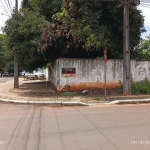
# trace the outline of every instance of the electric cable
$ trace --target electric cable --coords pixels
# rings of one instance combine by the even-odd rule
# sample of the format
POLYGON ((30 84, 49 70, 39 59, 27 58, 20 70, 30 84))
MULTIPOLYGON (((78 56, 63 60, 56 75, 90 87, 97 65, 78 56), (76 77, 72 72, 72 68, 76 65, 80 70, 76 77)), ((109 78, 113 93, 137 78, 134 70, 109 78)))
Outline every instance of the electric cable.
POLYGON ((1 2, 3 1, 0 1, 0 5, 5 14, 9 16, 9 15, 6 8, 5 9, 5 5, 1 2))
POLYGON ((9 6, 6 0, 4 0, 7 11, 9 14, 10 17, 11 15, 11 11, 9 6))
POLYGON ((9 0, 7 0, 9 8, 10 8, 11 13, 12 15, 13 7, 11 5, 9 0))

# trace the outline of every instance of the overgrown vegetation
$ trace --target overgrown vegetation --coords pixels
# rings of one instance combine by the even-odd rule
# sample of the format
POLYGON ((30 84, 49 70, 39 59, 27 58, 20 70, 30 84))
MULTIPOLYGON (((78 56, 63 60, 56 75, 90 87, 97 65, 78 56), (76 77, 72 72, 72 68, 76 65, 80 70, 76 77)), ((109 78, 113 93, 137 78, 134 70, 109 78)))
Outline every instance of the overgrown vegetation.
MULTIPOLYGON (((150 94, 150 81, 147 79, 141 81, 135 82, 132 81, 131 86, 131 94, 133 95, 146 94, 150 94)), ((122 90, 123 90, 123 86, 122 82, 119 82, 120 86, 119 88, 122 90)))
MULTIPOLYGON (((7 45, 9 56, 13 58, 14 55, 18 57, 19 67, 24 67, 24 69, 31 70, 36 69, 34 68, 45 66, 47 63, 55 61, 58 57, 81 58, 92 58, 103 57, 103 50, 107 47, 108 55, 108 59, 118 59, 123 57, 123 7, 118 5, 121 3, 117 3, 94 1, 89 1, 85 2, 81 1, 55 0, 23 0, 22 5, 23 8, 18 11, 13 13, 11 18, 7 21, 5 27, 3 31, 6 36, 8 40, 7 45), (41 53, 37 51, 41 49, 41 53)), ((131 37, 130 35, 131 56, 136 56, 134 50, 134 55, 132 55, 135 46, 139 45, 140 41, 140 37, 141 33, 145 32, 144 23, 144 18, 141 13, 141 11, 137 9, 137 7, 130 6, 130 29, 131 37)))
POLYGON ((75 92, 65 92, 60 95, 62 96, 66 96, 70 97, 79 96, 79 94, 75 92))
POLYGON ((135 48, 136 54, 136 59, 141 60, 150 60, 150 35, 148 36, 144 39, 141 39, 140 44, 135 48))
POLYGON ((147 79, 134 83, 132 83, 131 88, 131 93, 134 94, 138 95, 139 94, 150 94, 150 81, 147 79))

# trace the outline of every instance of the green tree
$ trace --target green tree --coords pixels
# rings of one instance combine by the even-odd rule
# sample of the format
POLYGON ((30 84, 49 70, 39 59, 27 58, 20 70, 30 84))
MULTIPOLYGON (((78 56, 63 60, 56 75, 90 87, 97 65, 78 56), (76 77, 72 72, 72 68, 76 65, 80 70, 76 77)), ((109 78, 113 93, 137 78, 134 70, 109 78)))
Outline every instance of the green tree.
POLYGON ((52 41, 56 41, 57 39, 61 39, 68 42, 64 42, 64 46, 69 49, 70 47, 74 46, 74 45, 78 47, 81 43, 83 49, 84 49, 88 51, 96 49, 105 48, 108 44, 108 38, 109 32, 107 32, 107 27, 102 24, 99 24, 99 20, 101 16, 101 12, 99 11, 93 11, 95 5, 92 3, 87 2, 85 3, 77 3, 69 2, 69 3, 64 0, 63 1, 60 13, 58 12, 52 16, 52 21, 49 23, 44 24, 42 27, 43 34, 42 35, 43 39, 41 49, 45 49, 45 47, 52 45, 52 41))
MULTIPOLYGON (((108 2, 102 4, 102 12, 103 12, 100 22, 104 22, 102 23, 107 27, 110 33, 109 37, 110 39, 110 46, 108 49, 108 58, 114 58, 118 59, 119 58, 123 58, 123 7, 115 3, 108 3, 108 2)), ((145 32, 144 23, 144 18, 141 13, 141 11, 136 8, 138 7, 134 7, 130 5, 129 11, 130 27, 130 42, 131 54, 131 58, 135 57, 134 56, 133 53, 134 47, 138 45, 140 41, 140 39, 141 33, 145 32)))
MULTIPOLYGON (((123 8, 121 5, 119 8, 119 3, 105 2, 99 2, 101 1, 93 2, 69 2, 66 0, 62 1, 61 9, 56 13, 52 15, 50 10, 49 17, 53 17, 47 21, 50 21, 42 26, 43 33, 42 35, 43 39, 42 43, 41 48, 44 49, 48 46, 52 45, 53 41, 63 41, 63 50, 65 49, 66 54, 63 56, 72 57, 92 57, 103 56, 103 51, 106 47, 108 51, 108 58, 123 58, 123 8)), ((145 32, 144 23, 144 18, 141 14, 141 11, 137 9, 137 7, 130 6, 130 36, 131 54, 131 58, 133 58, 133 51, 134 47, 138 45, 140 41, 140 36, 142 32, 145 32)), ((50 2, 47 1, 47 4, 44 6, 49 6, 50 2)), ((43 15, 48 15, 47 13, 43 15)))
POLYGON ((23 8, 27 8, 34 11, 39 11, 40 14, 44 16, 47 21, 51 21, 52 19, 53 14, 54 14, 60 11, 61 10, 62 0, 41 0, 43 1, 39 0, 23 0, 22 2, 22 6, 23 8))
POLYGON ((4 71, 7 65, 8 60, 7 62, 6 52, 6 48, 5 45, 6 39, 5 35, 1 34, 0 35, 0 75, 1 73, 1 76, 4 71))
MULTIPOLYGON (((84 58, 90 57, 94 58, 98 56, 102 57, 104 48, 107 48, 108 54, 108 58, 123 58, 123 5, 119 6, 120 3, 111 2, 89 1, 85 2, 81 1, 75 1, 71 2, 66 0, 42 0, 44 1, 36 0, 24 0, 24 7, 27 7, 33 10, 39 10, 40 14, 44 16, 48 22, 42 26, 42 34, 43 40, 41 44, 41 49, 47 50, 48 48, 53 54, 53 49, 61 48, 61 52, 60 49, 57 57, 61 56, 66 57, 86 57, 84 58), (53 44, 55 47, 50 46, 53 44)), ((135 57, 134 47, 138 45, 140 41, 140 37, 141 33, 145 32, 144 23, 144 18, 141 13, 137 8, 130 5, 130 38, 131 54, 131 58, 135 57)))
POLYGON ((42 53, 39 53, 38 50, 38 44, 40 40, 40 36, 39 25, 40 24, 43 22, 44 22, 44 17, 43 17, 37 12, 31 11, 27 9, 20 9, 18 13, 14 12, 11 19, 9 19, 6 23, 4 30, 3 30, 8 39, 7 42, 7 46, 9 57, 13 59, 15 55, 16 57, 17 55, 19 65, 24 67, 29 70, 34 69, 37 67, 41 67, 39 66, 37 66, 35 62, 39 62, 40 58, 41 60, 42 53))
POLYGON ((135 58, 141 60, 150 60, 150 35, 148 36, 144 39, 142 39, 139 45, 139 47, 138 45, 135 49, 136 53, 135 58))

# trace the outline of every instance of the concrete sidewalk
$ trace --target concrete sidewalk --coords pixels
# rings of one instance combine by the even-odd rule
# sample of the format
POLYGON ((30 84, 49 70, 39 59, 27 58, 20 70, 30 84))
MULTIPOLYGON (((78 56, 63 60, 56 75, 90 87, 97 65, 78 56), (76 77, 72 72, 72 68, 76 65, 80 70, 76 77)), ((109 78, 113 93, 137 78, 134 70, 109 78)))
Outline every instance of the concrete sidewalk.
POLYGON ((19 89, 13 89, 13 85, 14 81, 12 80, 5 83, 0 84, 0 101, 6 102, 21 103, 48 104, 52 104, 71 105, 81 105, 85 106, 89 105, 106 104, 114 104, 143 103, 149 103, 150 101, 150 95, 143 95, 137 96, 133 95, 129 96, 121 96, 123 95, 112 96, 110 95, 106 97, 106 100, 103 95, 99 97, 86 96, 76 96, 72 97, 68 96, 60 96, 55 93, 56 91, 53 85, 45 80, 24 80, 24 78, 19 78, 19 89))
POLYGON ((62 96, 64 97, 57 96, 55 93, 55 96, 53 96, 56 91, 53 85, 45 80, 42 79, 38 80, 27 80, 23 78, 19 78, 19 89, 14 89, 13 87, 14 81, 12 80, 5 83, 0 84, 0 101, 6 102, 19 103, 25 103, 48 104, 52 104, 71 105, 88 105, 88 102, 86 98, 82 97, 74 97, 62 96))

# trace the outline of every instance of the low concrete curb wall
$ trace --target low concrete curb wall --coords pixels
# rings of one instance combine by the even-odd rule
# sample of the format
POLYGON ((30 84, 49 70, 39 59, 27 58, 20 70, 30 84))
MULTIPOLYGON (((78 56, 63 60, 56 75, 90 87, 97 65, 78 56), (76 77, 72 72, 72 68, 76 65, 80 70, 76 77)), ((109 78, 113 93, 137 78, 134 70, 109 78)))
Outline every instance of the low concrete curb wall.
POLYGON ((31 101, 17 100, 2 99, 0 99, 1 102, 15 103, 24 104, 42 104, 57 105, 72 106, 89 106, 87 105, 89 104, 78 101, 31 101))
POLYGON ((131 100, 133 99, 127 100, 116 100, 109 103, 111 104, 124 104, 137 103, 150 103, 150 98, 148 99, 135 99, 131 100))

